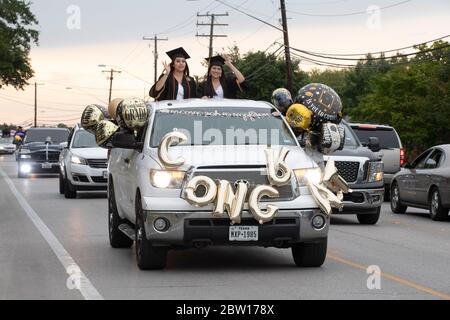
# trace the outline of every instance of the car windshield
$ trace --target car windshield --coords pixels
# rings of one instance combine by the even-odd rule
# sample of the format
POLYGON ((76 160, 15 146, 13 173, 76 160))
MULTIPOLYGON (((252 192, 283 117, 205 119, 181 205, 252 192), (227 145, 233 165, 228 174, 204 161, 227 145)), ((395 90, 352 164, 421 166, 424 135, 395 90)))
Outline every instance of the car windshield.
POLYGON ((78 130, 73 137, 72 148, 90 148, 97 147, 97 146, 94 134, 84 130, 78 130))
POLYGON ((64 142, 66 142, 68 138, 69 132, 68 130, 50 130, 52 129, 46 130, 33 130, 31 129, 27 131, 26 136, 24 143, 39 142, 45 143, 48 139, 50 140, 52 144, 58 144, 64 142))
POLYGON ((367 144, 369 137, 376 137, 379 139, 380 145, 382 149, 396 148, 400 148, 399 140, 394 130, 389 128, 385 129, 373 129, 357 128, 353 128, 358 137, 363 144, 367 144))
POLYGON ((275 110, 247 107, 203 107, 199 108, 185 108, 163 109, 156 111, 150 145, 152 147, 157 147, 166 134, 173 131, 179 131, 185 134, 188 138, 187 145, 265 145, 269 144, 274 145, 296 145, 296 141, 294 136, 285 124, 281 117, 271 114, 275 110))
POLYGON ((344 148, 352 148, 357 147, 359 146, 359 142, 358 142, 352 129, 346 124, 342 123, 343 128, 344 126, 345 132, 345 137, 344 148))
POLYGON ((5 138, 0 138, 0 144, 12 144, 14 138, 12 137, 9 137, 5 138))

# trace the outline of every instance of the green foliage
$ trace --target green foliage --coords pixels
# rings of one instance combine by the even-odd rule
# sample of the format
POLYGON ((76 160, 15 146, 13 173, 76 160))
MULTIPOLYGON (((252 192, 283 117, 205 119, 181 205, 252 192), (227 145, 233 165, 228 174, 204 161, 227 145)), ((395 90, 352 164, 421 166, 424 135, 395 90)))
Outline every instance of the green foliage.
POLYGON ((30 3, 22 0, 0 0, 0 88, 10 85, 17 89, 23 89, 27 82, 34 74, 30 63, 29 56, 31 42, 38 43, 38 31, 32 28, 39 23, 36 18, 30 10, 30 3))

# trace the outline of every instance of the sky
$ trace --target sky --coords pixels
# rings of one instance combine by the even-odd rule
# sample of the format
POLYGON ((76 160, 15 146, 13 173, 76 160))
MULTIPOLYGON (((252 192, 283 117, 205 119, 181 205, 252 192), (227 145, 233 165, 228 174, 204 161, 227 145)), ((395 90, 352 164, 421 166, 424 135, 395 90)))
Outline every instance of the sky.
MULTIPOLYGON (((188 60, 191 75, 203 76, 206 71, 202 63, 204 57, 208 56, 209 38, 195 36, 209 33, 209 27, 196 24, 210 22, 208 17, 198 17, 196 13, 203 14, 212 13, 229 15, 216 18, 217 22, 228 26, 216 26, 215 33, 228 36, 214 38, 214 53, 226 52, 230 46, 236 44, 242 54, 253 51, 275 52, 280 46, 274 42, 283 42, 282 34, 276 27, 280 28, 280 0, 141 0, 115 1, 97 0, 33 0, 31 7, 40 24, 36 27, 40 32, 39 46, 33 45, 31 52, 31 60, 35 75, 29 84, 37 83, 38 124, 54 125, 60 122, 72 125, 78 121, 85 106, 92 103, 107 105, 109 92, 108 75, 102 71, 113 68, 122 72, 114 75, 112 98, 134 96, 147 99, 149 89, 153 83, 154 74, 153 41, 144 41, 142 37, 161 37, 169 40, 158 42, 158 72, 162 72, 162 62, 169 60, 165 52, 182 45, 192 58, 188 60), (241 12, 249 14, 272 25, 271 27, 241 12), (239 8, 240 12, 228 6, 239 8)), ((328 53, 357 53, 376 52, 408 46, 450 34, 450 0, 286 0, 290 46, 304 50, 328 53)), ((26 126, 34 121, 34 85, 29 85, 23 91, 12 88, 0 88, 0 123, 12 123, 26 126)), ((306 71, 319 67, 302 60, 300 67, 306 71)))

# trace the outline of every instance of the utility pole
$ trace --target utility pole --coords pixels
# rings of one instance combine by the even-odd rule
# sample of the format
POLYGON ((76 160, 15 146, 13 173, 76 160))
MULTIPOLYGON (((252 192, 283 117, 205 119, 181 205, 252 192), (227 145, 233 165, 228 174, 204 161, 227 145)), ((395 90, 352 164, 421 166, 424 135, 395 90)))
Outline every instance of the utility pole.
POLYGON ((142 37, 144 41, 154 41, 154 82, 155 84, 157 81, 157 76, 158 78, 157 70, 158 52, 157 45, 159 40, 160 41, 166 41, 169 39, 167 38, 158 38, 156 34, 155 34, 153 38, 142 37))
POLYGON ((35 89, 34 100, 34 127, 37 127, 37 86, 40 85, 45 85, 41 83, 37 83, 35 80, 34 85, 35 89))
POLYGON ((215 22, 215 17, 222 16, 228 16, 228 12, 224 14, 210 14, 208 11, 207 13, 202 15, 198 13, 197 12, 197 17, 210 17, 210 23, 198 23, 197 21, 197 26, 210 26, 210 33, 209 35, 203 34, 199 35, 197 31, 196 37, 209 37, 209 58, 211 58, 213 54, 213 38, 216 37, 227 37, 227 35, 215 35, 214 32, 214 26, 228 26, 228 24, 220 24, 215 22))
POLYGON ((280 7, 282 18, 282 23, 284 39, 285 54, 286 66, 287 84, 287 88, 293 95, 293 89, 292 70, 292 66, 290 52, 289 40, 287 23, 286 12, 285 0, 280 0, 280 7))
POLYGON ((105 70, 101 71, 104 73, 106 72, 110 73, 109 79, 110 81, 109 97, 108 104, 111 102, 112 90, 112 85, 114 77, 114 73, 121 73, 121 71, 115 70, 112 68, 109 70, 105 70))

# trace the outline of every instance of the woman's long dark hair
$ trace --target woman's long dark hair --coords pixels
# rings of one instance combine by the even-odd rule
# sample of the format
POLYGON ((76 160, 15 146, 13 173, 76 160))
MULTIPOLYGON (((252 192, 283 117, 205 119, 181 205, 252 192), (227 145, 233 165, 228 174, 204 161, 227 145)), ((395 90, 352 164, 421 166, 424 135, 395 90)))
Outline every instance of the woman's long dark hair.
MULTIPOLYGON (((212 78, 210 74, 211 68, 215 65, 211 64, 210 64, 207 71, 206 78, 205 95, 211 98, 218 94, 214 90, 213 82, 212 84, 212 78)), ((219 80, 224 91, 225 93, 226 82, 226 78, 224 68, 220 65, 222 72, 221 76, 219 80)))

